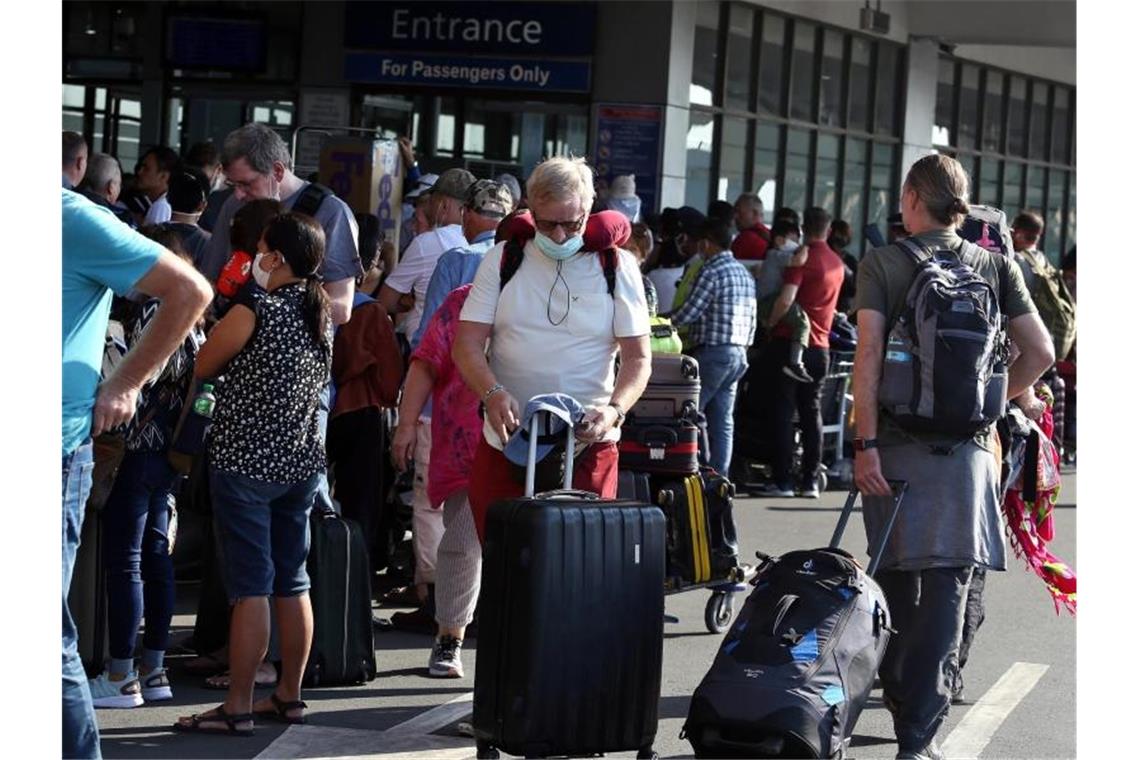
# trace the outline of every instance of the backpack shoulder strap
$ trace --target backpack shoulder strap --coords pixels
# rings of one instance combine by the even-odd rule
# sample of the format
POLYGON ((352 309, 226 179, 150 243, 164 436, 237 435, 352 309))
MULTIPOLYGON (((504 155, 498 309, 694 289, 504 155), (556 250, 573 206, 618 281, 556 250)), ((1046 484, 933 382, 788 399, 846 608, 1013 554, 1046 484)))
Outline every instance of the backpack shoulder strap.
POLYGON ((507 241, 500 260, 500 280, 499 287, 500 293, 504 289, 506 285, 517 272, 523 262, 524 254, 523 246, 516 238, 512 238, 507 241))
POLYGON ((618 265, 618 254, 616 248, 611 247, 604 250, 598 254, 601 258, 601 263, 607 286, 607 292, 612 298, 614 294, 616 281, 616 272, 618 265))
POLYGON ((292 210, 310 216, 315 216, 320 207, 326 198, 333 194, 332 190, 324 186, 314 182, 307 185, 301 192, 297 200, 293 205, 292 210))
POLYGON ((920 265, 932 256, 932 252, 915 237, 908 237, 896 241, 894 245, 911 259, 916 265, 920 265))

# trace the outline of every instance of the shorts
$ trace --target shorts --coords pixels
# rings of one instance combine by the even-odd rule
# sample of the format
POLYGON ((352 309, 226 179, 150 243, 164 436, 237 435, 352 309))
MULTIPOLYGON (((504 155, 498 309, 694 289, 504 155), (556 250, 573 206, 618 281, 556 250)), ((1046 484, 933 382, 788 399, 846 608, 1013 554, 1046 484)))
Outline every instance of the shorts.
POLYGON ((309 517, 319 479, 319 472, 297 483, 271 483, 211 467, 209 480, 225 586, 229 600, 233 603, 242 598, 273 596, 283 597, 298 596, 311 588, 306 566, 310 542, 309 517))

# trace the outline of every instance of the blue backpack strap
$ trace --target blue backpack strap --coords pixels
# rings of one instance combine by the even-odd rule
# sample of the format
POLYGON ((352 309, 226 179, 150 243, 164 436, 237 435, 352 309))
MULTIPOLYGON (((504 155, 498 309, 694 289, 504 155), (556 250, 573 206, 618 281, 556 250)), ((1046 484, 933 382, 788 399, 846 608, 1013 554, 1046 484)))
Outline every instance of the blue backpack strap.
POLYGON ((920 242, 917 237, 908 237, 899 240, 894 243, 895 247, 913 260, 916 265, 920 265, 933 255, 926 246, 920 242))

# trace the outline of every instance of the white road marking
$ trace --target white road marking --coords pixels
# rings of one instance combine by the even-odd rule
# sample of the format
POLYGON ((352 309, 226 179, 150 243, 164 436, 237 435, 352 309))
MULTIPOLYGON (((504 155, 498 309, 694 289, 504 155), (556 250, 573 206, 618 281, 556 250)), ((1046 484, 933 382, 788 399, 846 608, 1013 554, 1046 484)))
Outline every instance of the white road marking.
POLYGON ((473 757, 475 753, 474 741, 468 738, 436 735, 432 733, 464 717, 471 711, 472 694, 468 692, 384 731, 377 731, 306 725, 290 726, 283 734, 256 756, 260 760, 286 760, 304 758, 352 757, 356 760, 415 760, 429 757, 433 760, 462 760, 473 757))
POLYGON ((1005 720, 1021 701, 1033 688, 1048 669, 1049 665, 1015 662, 1006 672, 967 713, 950 734, 942 746, 942 751, 948 760, 976 760, 1005 720))

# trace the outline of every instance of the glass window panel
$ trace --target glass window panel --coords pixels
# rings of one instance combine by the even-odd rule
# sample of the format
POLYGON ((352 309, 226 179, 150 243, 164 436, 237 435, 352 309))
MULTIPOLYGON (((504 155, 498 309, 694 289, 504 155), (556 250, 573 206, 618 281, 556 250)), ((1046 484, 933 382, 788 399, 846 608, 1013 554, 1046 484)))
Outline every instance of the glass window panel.
POLYGON ((103 152, 104 146, 104 137, 106 117, 100 114, 96 114, 93 120, 93 125, 92 144, 88 149, 93 149, 99 152, 103 152))
MULTIPOLYGON (((581 156, 586 154, 588 119, 585 114, 559 114, 557 126, 558 154, 581 156)), ((517 135, 514 146, 513 160, 518 160, 517 135)))
POLYGON ((1068 179, 1068 173, 1055 170, 1050 172, 1050 176, 1047 199, 1047 207, 1045 215, 1046 226, 1043 252, 1054 264, 1059 266, 1060 259, 1062 252, 1062 240, 1064 192, 1068 179))
POLYGON ((63 108, 75 108, 82 109, 85 104, 85 87, 76 85, 69 85, 65 84, 63 87, 63 108))
POLYGON ((763 204, 766 221, 771 218, 776 206, 776 193, 779 149, 780 127, 764 123, 758 123, 756 128, 753 167, 753 185, 763 204))
POLYGON ((781 17, 766 13, 763 18, 763 29, 761 47, 759 93, 759 107, 761 111, 777 114, 781 114, 782 93, 784 85, 784 41, 786 21, 781 17))
POLYGON ((62 130, 76 132, 82 134, 83 128, 83 117, 81 113, 64 111, 63 115, 62 124, 62 130))
POLYGON ((982 140, 982 149, 991 152, 997 152, 1001 151, 1002 104, 1004 84, 1004 75, 994 70, 988 70, 986 76, 982 140))
POLYGON ((1068 213, 1066 228, 1066 245, 1069 249, 1077 243, 1077 216, 1076 212, 1077 208, 1077 185, 1075 177, 1075 173, 1070 173, 1069 186, 1068 213))
POLYGON ((752 63, 753 11, 748 7, 732 5, 730 9, 729 25, 726 54, 727 61, 726 84, 726 107, 744 110, 751 110, 750 96, 752 63))
MULTIPOLYGON (((719 22, 720 4, 713 2, 698 3, 694 42, 690 96, 691 103, 701 105, 713 105, 717 70, 719 63, 717 53, 717 41, 719 22)), ((719 94, 714 98, 719 105, 719 94)))
POLYGON ((1032 166, 1027 168, 1025 203, 1025 208, 1036 212, 1044 216, 1045 186, 1045 172, 1042 167, 1032 166))
POLYGON ((804 130, 789 129, 788 132, 782 205, 793 208, 802 214, 807 200, 807 177, 809 166, 809 155, 810 133, 804 130))
POLYGON ((716 194, 717 199, 732 202, 744 191, 744 185, 746 157, 746 146, 748 122, 743 119, 724 117, 721 131, 720 164, 716 194))
POLYGON ((1027 142, 1025 108, 1026 110, 1027 84, 1025 78, 1011 75, 1010 82, 1010 110, 1008 132, 1008 152, 1017 156, 1024 156, 1027 142))
POLYGON ((123 98, 119 100, 119 116, 126 117, 137 119, 141 119, 141 102, 137 100, 123 98))
POLYGON ((686 140, 687 156, 685 194, 685 204, 698 209, 706 209, 709 202, 709 189, 714 127, 712 114, 692 109, 690 113, 690 125, 686 140))
POLYGON ((132 122, 120 121, 118 127, 118 137, 115 155, 120 161, 123 167, 134 167, 139 157, 139 135, 140 129, 139 124, 132 122))
POLYGON ((882 41, 879 45, 879 56, 877 78, 877 93, 875 111, 875 132, 893 135, 897 133, 897 109, 899 97, 899 57, 902 49, 882 41))
MULTIPOLYGON (((514 162, 517 158, 517 137, 521 131, 521 114, 515 104, 468 99, 465 104, 464 154, 488 160, 514 162)), ((556 147, 552 154, 557 153, 556 147)))
POLYGON ((867 132, 869 112, 869 99, 870 77, 871 43, 862 37, 852 37, 851 62, 849 73, 849 128, 867 132))
POLYGON ((942 58, 939 64, 939 76, 937 88, 935 124, 932 133, 932 144, 936 146, 945 146, 950 145, 954 115, 954 64, 953 60, 942 58))
POLYGON ((1023 203, 1021 189, 1021 183, 1023 175, 1023 165, 1018 163, 1005 162, 1004 186, 1002 202, 1002 207, 1010 221, 1021 210, 1023 203))
POLYGON ((836 214, 838 172, 839 166, 839 137, 820 133, 817 139, 817 156, 812 205, 826 209, 832 215, 836 214))
POLYGON ((984 158, 980 161, 979 179, 977 183, 977 199, 979 203, 997 207, 999 203, 999 175, 1000 163, 996 160, 984 158))
POLYGON ((1046 136, 1049 116, 1048 101, 1048 85, 1041 82, 1034 82, 1032 88, 1032 97, 1029 146, 1029 158, 1046 159, 1046 136))
POLYGON ((960 116, 958 138, 958 147, 975 148, 977 144, 977 132, 979 67, 969 64, 963 64, 961 68, 962 75, 960 91, 960 116))
POLYGON ((452 98, 441 98, 439 102, 439 112, 437 124, 435 154, 449 156, 454 155, 456 138, 456 100, 452 98))
POLYGON ((868 200, 868 222, 877 224, 883 229, 885 238, 885 223, 888 216, 895 211, 893 202, 894 188, 894 146, 875 142, 873 148, 870 192, 868 200))
POLYGON ((856 240, 862 239, 864 199, 864 186, 866 179, 866 155, 867 141, 848 137, 846 147, 842 204, 839 216, 850 223, 856 240))
POLYGON ((820 123, 837 127, 842 125, 841 101, 843 66, 843 35, 832 30, 824 30, 821 81, 820 123))
POLYGON ((96 90, 95 105, 96 109, 100 110, 105 109, 107 92, 105 88, 97 88, 96 90))
POLYGON ((1056 163, 1070 163, 1069 152, 1069 115, 1072 90, 1068 88, 1059 86, 1054 88, 1054 103, 1052 123, 1052 161, 1056 163))
POLYGON ((814 118, 812 98, 814 90, 814 55, 816 31, 815 26, 798 20, 794 25, 794 37, 792 57, 792 78, 790 94, 791 108, 791 118, 808 121, 814 118))

